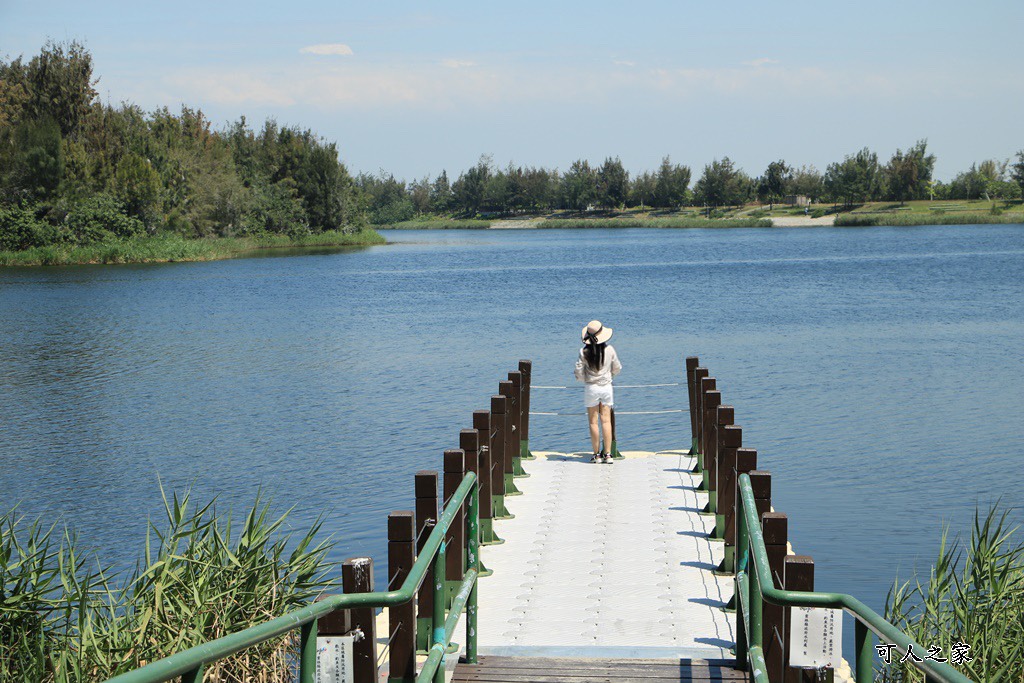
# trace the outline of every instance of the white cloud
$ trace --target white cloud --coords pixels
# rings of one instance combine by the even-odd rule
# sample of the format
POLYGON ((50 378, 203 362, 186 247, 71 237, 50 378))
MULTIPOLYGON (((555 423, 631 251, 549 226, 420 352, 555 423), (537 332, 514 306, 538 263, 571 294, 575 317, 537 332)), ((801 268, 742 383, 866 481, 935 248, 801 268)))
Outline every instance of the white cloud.
POLYGON ((779 63, 779 60, 763 57, 748 61, 742 63, 742 64, 756 68, 768 65, 777 64, 779 63))
POLYGON ((636 66, 636 62, 627 60, 613 60, 613 64, 621 66, 633 67, 636 66))
POLYGON ((476 65, 476 62, 465 60, 445 59, 440 62, 445 67, 454 69, 471 67, 476 65))
POLYGON ((320 55, 326 55, 345 56, 354 54, 352 48, 346 44, 336 43, 331 44, 319 44, 308 46, 301 48, 300 53, 320 55))

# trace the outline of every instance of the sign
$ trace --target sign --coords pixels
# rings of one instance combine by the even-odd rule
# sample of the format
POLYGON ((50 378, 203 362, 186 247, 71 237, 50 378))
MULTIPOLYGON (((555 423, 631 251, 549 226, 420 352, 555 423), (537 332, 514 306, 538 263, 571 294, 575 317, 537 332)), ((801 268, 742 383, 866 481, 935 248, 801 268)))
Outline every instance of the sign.
POLYGON ((317 683, 354 683, 353 654, 354 635, 343 636, 317 637, 317 645, 316 674, 315 679, 317 683))
POLYGON ((842 645, 842 610, 823 608, 791 607, 790 636, 790 665, 797 667, 820 667, 824 666, 837 667, 841 659, 842 645))

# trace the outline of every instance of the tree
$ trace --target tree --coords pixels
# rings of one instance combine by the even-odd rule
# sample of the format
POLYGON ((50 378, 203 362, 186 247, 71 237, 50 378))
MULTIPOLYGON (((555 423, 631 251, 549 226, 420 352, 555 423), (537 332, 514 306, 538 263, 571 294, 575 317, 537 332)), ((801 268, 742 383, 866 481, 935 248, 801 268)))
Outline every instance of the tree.
POLYGON ((653 195, 651 201, 652 205, 667 208, 675 208, 683 204, 691 177, 691 172, 688 166, 674 165, 670 162, 670 157, 666 156, 662 161, 657 173, 653 195))
POLYGON ((720 206, 742 204, 749 196, 751 180, 742 170, 735 167, 733 163, 727 156, 720 161, 716 159, 710 164, 705 166, 703 174, 694 187, 694 193, 698 201, 707 206, 709 216, 713 208, 720 206))
POLYGON ((823 191, 823 175, 812 165, 808 166, 803 166, 793 172, 790 184, 790 193, 805 196, 813 203, 820 197, 823 191))
POLYGON ((613 158, 608 157, 597 173, 597 202, 600 206, 610 209, 623 206, 626 200, 629 180, 627 172, 618 157, 613 158))
POLYGON ((443 214, 449 212, 452 208, 453 200, 453 196, 446 171, 442 170, 441 174, 436 178, 430 189, 430 209, 435 212, 443 214))
POLYGON ((492 162, 490 156, 482 155, 476 166, 461 174, 452 187, 456 209, 464 215, 474 215, 480 210, 483 204, 486 185, 492 173, 492 162))
POLYGON ((569 169, 561 178, 561 185, 562 207, 580 211, 586 210, 595 200, 597 191, 597 182, 595 173, 586 160, 578 160, 573 162, 569 169))
POLYGON ((646 171, 635 176, 630 186, 629 193, 629 205, 633 207, 638 206, 642 208, 648 203, 653 203, 656 187, 657 177, 646 171))
POLYGON ((913 198, 919 186, 919 167, 918 160, 910 153, 904 155, 901 150, 897 149, 893 156, 883 170, 889 198, 898 201, 903 205, 907 198, 913 198))
POLYGON ((92 77, 92 56, 78 41, 65 45, 48 41, 39 54, 30 61, 26 68, 26 75, 30 94, 28 106, 33 118, 49 116, 57 123, 63 136, 73 137, 77 134, 79 126, 97 95, 92 77))
POLYGON ((1019 150, 1016 155, 1016 162, 1011 167, 1011 175, 1014 181, 1019 185, 1022 198, 1024 198, 1024 150, 1019 150))
POLYGON ((758 197, 763 201, 767 200, 772 211, 774 203, 783 197, 792 178, 792 171, 783 160, 770 162, 765 172, 758 180, 758 197))
POLYGON ((827 194, 836 202, 842 200, 845 205, 849 206, 858 201, 865 201, 876 198, 880 191, 880 172, 876 154, 864 148, 855 154, 846 156, 842 162, 830 164, 824 178, 824 187, 827 194))

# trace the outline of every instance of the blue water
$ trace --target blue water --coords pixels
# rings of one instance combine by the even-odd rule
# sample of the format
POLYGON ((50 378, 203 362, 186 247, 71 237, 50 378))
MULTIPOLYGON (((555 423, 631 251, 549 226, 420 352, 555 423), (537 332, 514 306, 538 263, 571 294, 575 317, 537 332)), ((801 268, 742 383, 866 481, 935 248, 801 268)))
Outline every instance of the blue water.
MULTIPOLYGON (((536 385, 569 384, 581 326, 594 317, 611 326, 624 369, 621 383, 661 383, 682 380, 684 356, 697 355, 709 367, 762 467, 773 472, 774 506, 788 515, 795 550, 815 557, 817 588, 853 593, 879 610, 892 580, 933 559, 943 522, 965 531, 977 504, 1019 505, 1024 451, 1024 226, 1001 225, 912 228, 390 232, 388 246, 303 256, 184 264, 1 270, 0 288, 0 506, 68 523, 108 561, 127 568, 140 548, 147 517, 160 515, 159 486, 217 496, 223 505, 246 506, 261 487, 299 530, 322 512, 338 543, 332 560, 370 553, 384 566, 386 513, 411 508, 414 471, 440 467, 441 456, 521 357, 533 359, 536 385)), ((624 449, 664 449, 689 444, 687 416, 620 416, 617 429, 624 449)), ((586 449, 584 418, 534 417, 533 449, 586 449)), ((617 391, 620 411, 686 408, 686 388, 617 391)), ((534 411, 580 410, 580 391, 535 391, 534 411)))

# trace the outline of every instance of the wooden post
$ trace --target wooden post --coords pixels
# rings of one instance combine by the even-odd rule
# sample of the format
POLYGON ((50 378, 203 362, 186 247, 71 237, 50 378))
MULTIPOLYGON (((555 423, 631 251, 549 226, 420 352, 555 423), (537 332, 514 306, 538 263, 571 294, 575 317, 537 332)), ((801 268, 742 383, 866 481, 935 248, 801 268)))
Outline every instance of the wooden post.
MULTIPOLYGON (((466 523, 464 510, 461 505, 446 533, 446 560, 445 567, 447 610, 453 597, 458 590, 464 577, 465 569, 465 527, 466 523)), ((444 452, 443 504, 442 511, 446 510, 455 492, 461 484, 465 474, 465 453, 460 450, 448 450, 444 452)))
POLYGON ((770 511, 771 503, 771 475, 769 471, 753 470, 749 472, 758 520, 762 514, 770 511))
POLYGON ((530 399, 531 395, 532 375, 532 360, 519 360, 519 370, 523 377, 522 386, 522 421, 520 438, 522 443, 522 449, 521 458, 524 460, 534 460, 535 456, 531 452, 529 448, 530 399))
MULTIPOLYGON (((439 518, 438 509, 438 471, 419 471, 415 476, 415 507, 417 527, 416 550, 418 557, 439 518)), ((431 646, 431 625, 433 605, 433 563, 429 563, 423 583, 418 591, 417 608, 417 650, 425 654, 431 646)))
MULTIPOLYGON (((403 682, 414 681, 416 674, 415 648, 416 624, 414 599, 404 604, 390 607, 388 611, 390 644, 389 651, 390 672, 388 682, 403 682)), ((388 574, 390 578, 388 590, 399 590, 407 578, 411 568, 415 561, 415 521, 413 511, 397 511, 388 516, 388 574)))
MULTIPOLYGON (((689 401, 689 406, 691 429, 691 440, 690 455, 696 455, 698 452, 697 437, 697 410, 695 382, 695 371, 699 364, 699 359, 696 355, 685 358, 685 370, 689 401)), ((699 461, 695 471, 696 473, 701 471, 699 461)))
MULTIPOLYGON (((786 590, 805 591, 814 591, 814 563, 812 557, 795 555, 785 557, 785 572, 784 577, 786 590)), ((828 668, 824 670, 824 677, 818 669, 813 667, 794 667, 789 665, 790 655, 793 643, 787 640, 786 647, 786 669, 784 679, 785 683, 813 683, 817 681, 823 681, 830 683, 834 680, 834 669, 828 668)), ((792 623, 790 614, 793 608, 785 608, 787 613, 787 625, 792 623)))
MULTIPOLYGON (((726 511, 735 506, 735 494, 736 488, 735 479, 736 457, 736 449, 742 446, 742 427, 727 424, 719 427, 717 431, 718 436, 717 443, 716 466, 717 474, 716 481, 717 493, 716 516, 716 528, 712 538, 725 540, 726 511)), ((729 548, 725 551, 726 558, 724 562, 728 562, 729 548)))
MULTIPOLYGON (((721 393, 713 388, 716 383, 714 379, 710 379, 711 390, 704 392, 702 413, 698 418, 703 425, 702 432, 708 436, 704 440, 708 443, 699 445, 700 451, 698 458, 703 474, 702 481, 698 486, 698 490, 712 490, 708 481, 709 473, 713 468, 714 456, 714 423, 717 408, 721 403, 721 393)), ((709 383, 706 377, 701 383, 709 383)))
POLYGON ((512 411, 513 459, 513 478, 525 478, 531 476, 522 468, 522 455, 525 444, 523 440, 523 424, 525 420, 523 409, 523 377, 520 371, 508 372, 508 379, 512 384, 513 407, 512 411))
POLYGON ((708 399, 708 393, 717 390, 717 383, 715 378, 709 377, 703 377, 698 385, 701 396, 701 409, 702 435, 701 452, 706 454, 708 446, 707 441, 712 436, 711 431, 708 427, 708 414, 709 410, 708 399))
POLYGON ((495 545, 505 542, 496 535, 493 526, 494 513, 493 478, 493 466, 490 447, 491 439, 491 416, 490 411, 481 410, 473 412, 473 427, 477 430, 479 458, 481 545, 495 545))
MULTIPOLYGON (((788 638, 788 630, 786 622, 786 608, 762 600, 762 617, 764 652, 769 680, 782 681, 786 662, 786 642, 788 638)), ((775 588, 784 588, 785 560, 787 555, 788 519, 785 514, 776 512, 765 512, 760 515, 763 538, 765 542, 772 583, 775 588)))
MULTIPOLYGON (((475 474, 480 482, 481 475, 479 445, 479 432, 475 429, 469 429, 460 431, 460 448, 465 452, 465 463, 466 471, 475 474)), ((491 576, 493 572, 485 567, 480 559, 479 576, 491 576)), ((468 547, 470 521, 467 515, 465 534, 466 541, 468 547)))
POLYGON ((736 530, 737 518, 740 513, 739 480, 740 474, 748 473, 756 469, 757 450, 748 448, 736 448, 732 457, 734 464, 727 478, 727 483, 731 483, 729 497, 732 503, 724 508, 725 520, 725 553, 721 569, 725 572, 731 574, 735 573, 736 559, 736 530))
POLYGON ((506 398, 505 409, 505 424, 503 433, 504 439, 503 464, 504 480, 504 495, 507 497, 511 496, 522 495, 521 491, 517 488, 514 482, 514 459, 518 451, 518 438, 515 426, 516 399, 513 390, 513 383, 509 381, 499 382, 499 393, 506 398))
MULTIPOLYGON (((697 442, 698 463, 703 462, 703 454, 700 450, 703 444, 702 421, 700 418, 702 414, 702 407, 701 380, 708 376, 708 369, 701 367, 697 367, 694 371, 696 410, 697 419, 696 422, 697 434, 696 436, 697 442)), ((694 471, 698 471, 696 465, 694 471)))
POLYGON ((732 406, 720 405, 716 407, 714 419, 708 421, 707 455, 705 457, 705 476, 709 499, 708 504, 704 511, 710 514, 717 514, 719 510, 720 462, 719 450, 722 430, 725 426, 732 425, 734 421, 734 410, 732 406))
POLYGON ((508 510, 505 503, 506 483, 504 470, 506 443, 506 409, 507 401, 504 395, 493 395, 491 399, 490 422, 490 450, 492 470, 492 492, 494 503, 494 519, 511 519, 515 517, 508 510))
MULTIPOLYGON (((376 647, 375 610, 371 607, 351 609, 351 629, 360 631, 363 636, 356 638, 353 651, 354 662, 353 663, 354 679, 355 683, 377 683, 378 676, 376 647)), ((346 560, 342 566, 342 581, 345 594, 374 592, 373 558, 359 557, 346 560)))

